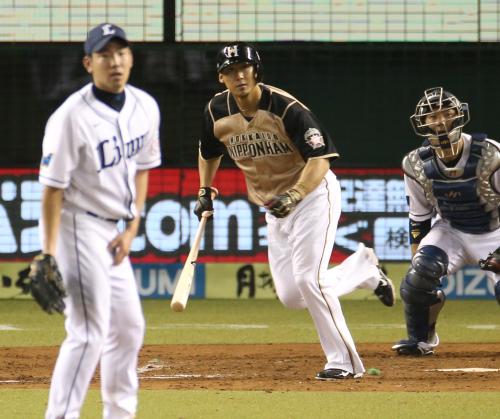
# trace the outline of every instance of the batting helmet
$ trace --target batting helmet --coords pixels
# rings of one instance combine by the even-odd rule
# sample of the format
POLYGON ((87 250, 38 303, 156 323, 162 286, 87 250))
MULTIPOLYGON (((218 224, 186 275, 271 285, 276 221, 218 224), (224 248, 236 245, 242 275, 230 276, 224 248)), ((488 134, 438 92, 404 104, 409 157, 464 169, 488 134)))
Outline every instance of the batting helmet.
POLYGON ((237 63, 247 63, 253 65, 257 76, 257 81, 261 81, 263 74, 263 69, 260 57, 256 49, 243 42, 238 42, 236 43, 228 44, 220 50, 217 56, 217 72, 219 73, 230 65, 237 63))
POLYGON ((438 154, 441 158, 445 150, 449 150, 453 156, 458 153, 458 143, 461 137, 462 129, 470 120, 469 108, 467 103, 462 103, 456 96, 440 87, 436 87, 425 90, 424 95, 417 104, 415 112, 410 118, 411 123, 417 135, 422 136, 427 138, 431 146, 438 154), (439 127, 443 128, 442 132, 438 133, 433 129, 437 122, 428 122, 427 116, 446 110, 454 110, 454 112, 447 114, 444 120, 439 123, 439 127))

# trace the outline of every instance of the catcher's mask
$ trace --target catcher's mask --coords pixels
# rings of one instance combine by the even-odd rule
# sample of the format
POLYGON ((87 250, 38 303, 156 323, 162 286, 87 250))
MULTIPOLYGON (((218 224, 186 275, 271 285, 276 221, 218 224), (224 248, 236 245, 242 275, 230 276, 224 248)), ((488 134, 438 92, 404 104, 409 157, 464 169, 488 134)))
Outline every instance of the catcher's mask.
POLYGON ((246 63, 254 65, 254 72, 257 82, 261 82, 263 75, 263 69, 260 57, 256 49, 242 42, 238 42, 236 43, 228 44, 220 50, 217 56, 217 72, 219 73, 229 66, 236 63, 246 63))
POLYGON ((456 96, 440 87, 436 87, 425 90, 424 95, 417 104, 415 112, 410 118, 411 123, 417 135, 422 136, 427 138, 431 146, 440 158, 447 157, 454 157, 459 153, 462 128, 469 122, 470 118, 469 111, 467 103, 462 103, 456 96))

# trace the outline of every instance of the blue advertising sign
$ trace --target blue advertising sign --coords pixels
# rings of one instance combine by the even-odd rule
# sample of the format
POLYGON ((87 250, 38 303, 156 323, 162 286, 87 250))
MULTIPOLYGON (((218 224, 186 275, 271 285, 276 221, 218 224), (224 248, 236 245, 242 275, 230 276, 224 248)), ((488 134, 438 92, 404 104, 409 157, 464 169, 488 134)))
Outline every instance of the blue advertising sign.
MULTIPOLYGON (((183 267, 183 264, 135 264, 134 271, 140 297, 143 298, 155 298, 168 299, 172 297, 174 290, 183 267)), ((205 298, 206 281, 205 268, 205 264, 197 264, 195 268, 195 272, 190 298, 205 298)))
POLYGON ((487 278, 486 273, 477 267, 473 266, 465 266, 463 269, 448 277, 443 278, 442 282, 444 291, 448 299, 495 299, 494 286, 491 281, 487 278))

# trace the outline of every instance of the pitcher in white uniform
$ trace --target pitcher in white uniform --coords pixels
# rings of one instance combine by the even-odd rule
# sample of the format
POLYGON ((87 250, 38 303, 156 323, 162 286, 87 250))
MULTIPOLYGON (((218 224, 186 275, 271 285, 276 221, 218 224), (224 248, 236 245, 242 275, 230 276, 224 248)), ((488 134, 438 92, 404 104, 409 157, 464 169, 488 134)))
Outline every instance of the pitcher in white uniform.
POLYGON ((41 222, 42 252, 56 256, 67 292, 65 315, 66 338, 61 346, 52 377, 46 419, 78 418, 92 376, 100 362, 101 385, 104 419, 135 418, 138 390, 137 359, 143 340, 145 326, 138 292, 128 254, 139 225, 148 185, 148 170, 161 164, 159 136, 160 113, 156 102, 148 93, 127 84, 133 63, 133 56, 123 29, 105 22, 89 31, 84 47, 83 65, 92 78, 92 82, 70 96, 53 114, 46 125, 39 179, 43 185, 41 222), (125 220, 124 230, 118 231, 119 220, 125 220))
POLYGON ((213 98, 205 108, 199 158, 200 188, 195 213, 199 216, 206 210, 218 209, 211 199, 211 186, 225 149, 244 174, 250 201, 267 209, 266 218, 268 229, 268 253, 270 266, 279 299, 286 307, 298 309, 307 308, 315 324, 327 361, 323 369, 315 377, 320 380, 332 380, 362 376, 364 368, 344 318, 338 297, 358 287, 370 288, 383 295, 382 302, 390 306, 395 302, 392 284, 377 267, 378 261, 373 252, 361 244, 357 252, 336 268, 327 271, 341 209, 340 185, 329 165, 339 156, 331 138, 310 110, 287 92, 262 83, 263 68, 258 51, 243 43, 233 43, 222 48, 217 58, 218 80, 228 89, 213 98))

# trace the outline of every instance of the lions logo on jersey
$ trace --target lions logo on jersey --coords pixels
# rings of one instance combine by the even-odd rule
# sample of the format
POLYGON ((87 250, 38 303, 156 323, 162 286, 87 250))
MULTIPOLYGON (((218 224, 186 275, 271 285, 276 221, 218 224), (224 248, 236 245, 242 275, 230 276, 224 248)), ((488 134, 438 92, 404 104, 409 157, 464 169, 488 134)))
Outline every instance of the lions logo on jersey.
POLYGON ((41 162, 41 166, 47 166, 49 165, 51 160, 52 160, 53 154, 54 153, 50 153, 47 155, 42 157, 41 162))
POLYGON ((324 140, 323 137, 318 129, 314 128, 310 128, 305 132, 304 137, 306 142, 311 148, 316 149, 325 146, 324 140))

